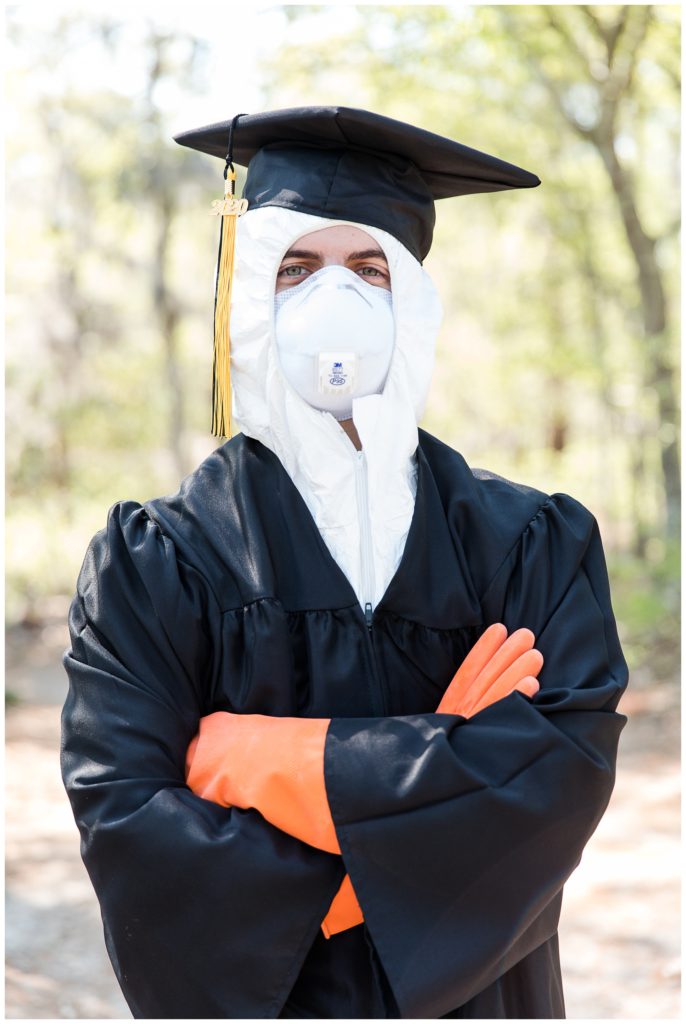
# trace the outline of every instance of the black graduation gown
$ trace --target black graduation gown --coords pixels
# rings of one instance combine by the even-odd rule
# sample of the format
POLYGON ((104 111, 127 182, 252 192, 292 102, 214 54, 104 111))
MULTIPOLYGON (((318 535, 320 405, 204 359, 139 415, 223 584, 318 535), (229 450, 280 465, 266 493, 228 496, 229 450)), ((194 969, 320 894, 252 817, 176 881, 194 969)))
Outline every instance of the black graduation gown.
POLYGON ((368 627, 351 585, 328 551, 301 496, 274 453, 241 434, 213 453, 170 498, 116 504, 87 552, 70 614, 71 648, 64 657, 71 684, 63 713, 62 773, 81 834, 83 857, 100 902, 109 957, 134 1016, 151 1018, 374 1017, 548 1018, 564 1016, 556 933, 563 889, 612 794, 617 740, 625 720, 615 709, 628 677, 611 608, 606 569, 596 521, 584 507, 565 494, 548 495, 469 468, 459 454, 420 430, 416 505, 402 561, 368 627), (200 716, 219 711, 332 718, 325 745, 325 781, 343 857, 322 852, 273 827, 255 810, 223 808, 196 796, 184 785, 184 757, 200 716), (534 701, 515 692, 469 720, 434 712, 454 672, 483 630, 493 622, 532 629, 545 661, 534 701), (319 927, 347 869, 364 912, 365 923, 326 940, 319 927))

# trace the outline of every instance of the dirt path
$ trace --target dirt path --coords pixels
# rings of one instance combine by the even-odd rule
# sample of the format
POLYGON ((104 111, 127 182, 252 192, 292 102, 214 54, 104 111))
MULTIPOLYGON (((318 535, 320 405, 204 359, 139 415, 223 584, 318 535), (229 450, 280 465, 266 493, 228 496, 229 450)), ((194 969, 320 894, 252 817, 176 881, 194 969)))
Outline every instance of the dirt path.
MULTIPOLYGON (((568 1017, 579 1019, 679 1018, 679 808, 678 715, 673 689, 665 686, 628 695, 623 710, 632 717, 623 737, 617 786, 610 807, 566 888, 560 937, 568 1017)), ((6 1017, 12 1019, 127 1018, 131 1016, 116 984, 105 952, 97 903, 79 856, 78 835, 58 772, 59 712, 67 687, 54 659, 62 641, 58 635, 19 660, 9 650, 8 686, 24 699, 7 713, 6 797, 6 950, 7 956, 6 1017)))

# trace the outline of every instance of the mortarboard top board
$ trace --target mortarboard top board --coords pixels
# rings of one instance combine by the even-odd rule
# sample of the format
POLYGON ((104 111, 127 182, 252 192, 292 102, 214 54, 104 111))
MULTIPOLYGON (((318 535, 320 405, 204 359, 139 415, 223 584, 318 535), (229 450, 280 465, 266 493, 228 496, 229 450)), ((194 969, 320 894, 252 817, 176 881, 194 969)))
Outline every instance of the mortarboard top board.
POLYGON ((312 106, 249 114, 174 135, 177 143, 249 168, 243 194, 251 210, 266 206, 279 206, 324 217, 366 224, 383 229, 399 239, 420 263, 430 250, 435 219, 434 200, 470 194, 539 186, 538 176, 502 160, 426 130, 372 112, 340 106, 312 106))

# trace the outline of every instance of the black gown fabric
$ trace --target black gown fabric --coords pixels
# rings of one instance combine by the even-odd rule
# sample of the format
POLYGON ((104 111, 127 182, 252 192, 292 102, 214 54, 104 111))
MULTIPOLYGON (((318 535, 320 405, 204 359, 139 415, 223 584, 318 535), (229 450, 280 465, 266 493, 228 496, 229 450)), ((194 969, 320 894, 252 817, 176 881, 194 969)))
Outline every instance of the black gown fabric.
POLYGON ((415 510, 402 560, 368 627, 352 587, 328 550, 301 496, 276 456, 259 443, 240 434, 211 455, 170 498, 117 504, 87 552, 70 614, 71 648, 64 657, 71 684, 63 712, 62 773, 81 834, 82 854, 100 903, 108 952, 123 992, 135 1018, 556 1018, 565 1016, 556 936, 563 887, 607 805, 613 786, 617 741, 626 718, 615 711, 628 676, 616 632, 600 536, 593 516, 571 496, 544 493, 468 467, 459 454, 421 430, 415 510), (184 758, 201 716, 217 711, 331 718, 325 749, 325 782, 343 857, 316 850, 272 826, 254 809, 223 808, 197 797, 184 784, 184 758), (485 628, 493 622, 532 629, 545 661, 535 699, 514 693, 469 719, 434 712, 454 672, 485 628), (319 927, 347 870, 366 922, 326 940, 319 927))

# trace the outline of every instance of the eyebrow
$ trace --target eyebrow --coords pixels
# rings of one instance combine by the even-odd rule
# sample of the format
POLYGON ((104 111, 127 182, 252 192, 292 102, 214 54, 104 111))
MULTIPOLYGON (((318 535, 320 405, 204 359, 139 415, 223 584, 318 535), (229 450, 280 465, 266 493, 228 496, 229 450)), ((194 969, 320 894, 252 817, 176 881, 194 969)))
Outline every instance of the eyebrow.
POLYGON ((349 254, 348 259, 358 259, 379 258, 386 262, 387 262, 384 252, 378 248, 372 248, 364 250, 358 251, 349 254))
MULTIPOLYGON (((349 253, 346 259, 355 260, 374 258, 379 258, 387 263, 384 252, 378 248, 372 248, 349 253)), ((308 259, 315 259, 320 258, 321 253, 309 250, 299 249, 290 249, 284 256, 283 259, 291 258, 308 259)))

